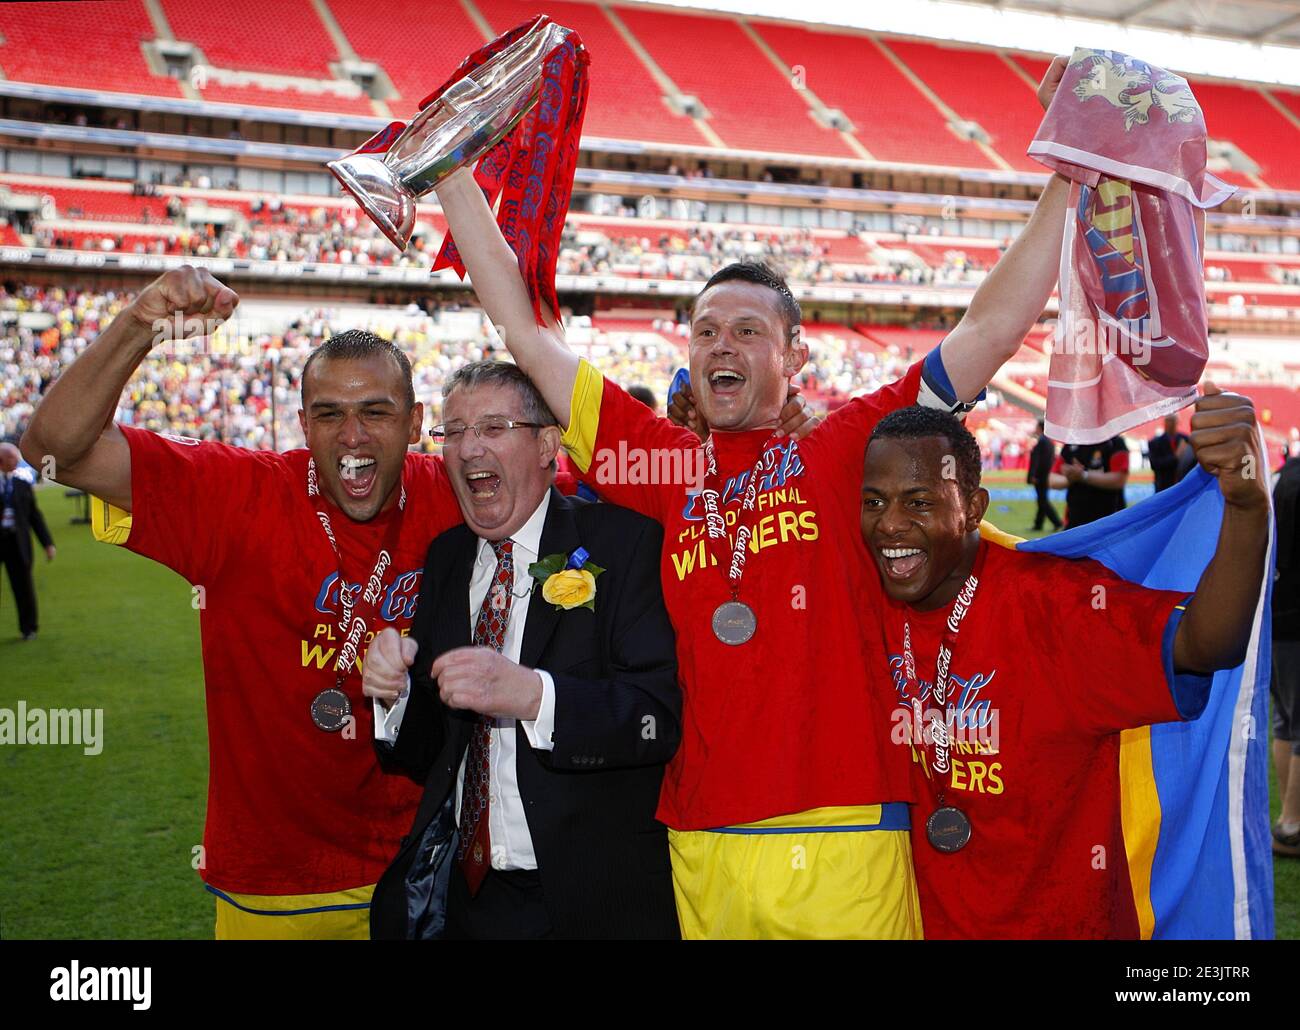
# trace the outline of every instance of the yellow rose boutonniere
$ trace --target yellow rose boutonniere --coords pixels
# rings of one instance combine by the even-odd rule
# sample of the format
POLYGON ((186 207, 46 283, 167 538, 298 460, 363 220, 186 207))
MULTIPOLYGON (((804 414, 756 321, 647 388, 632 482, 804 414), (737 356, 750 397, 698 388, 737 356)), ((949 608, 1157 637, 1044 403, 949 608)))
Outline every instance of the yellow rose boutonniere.
POLYGON ((530 565, 528 571, 542 586, 542 597, 558 609, 567 610, 581 607, 595 611, 596 579, 605 569, 587 560, 588 552, 580 547, 567 557, 562 554, 549 555, 530 565))

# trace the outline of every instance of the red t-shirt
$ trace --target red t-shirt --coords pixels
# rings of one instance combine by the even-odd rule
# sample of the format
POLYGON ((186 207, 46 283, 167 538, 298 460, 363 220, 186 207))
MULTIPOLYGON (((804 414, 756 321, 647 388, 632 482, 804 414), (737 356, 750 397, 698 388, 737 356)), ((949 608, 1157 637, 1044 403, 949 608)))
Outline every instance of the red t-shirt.
MULTIPOLYGON (((1171 683, 1174 613, 1187 594, 1149 589, 1124 581, 1096 562, 1027 553, 985 542, 987 557, 973 603, 961 624, 951 665, 948 710, 968 740, 952 745, 949 779, 929 773, 931 751, 908 742, 899 713, 912 710, 901 663, 904 620, 909 623, 922 703, 927 706, 942 634, 951 606, 924 613, 885 598, 885 620, 897 707, 891 725, 897 749, 912 753, 920 803, 913 811, 913 848, 926 938, 1137 938, 1138 926, 1122 834, 1118 761, 1121 729, 1181 719, 1171 683), (960 851, 946 855, 929 844, 924 827, 942 785, 945 805, 960 807, 972 824, 972 838, 960 851)), ((1186 716, 1195 717, 1204 705, 1209 679, 1179 675, 1177 682, 1186 716)))
POLYGON ((703 449, 695 435, 659 416, 584 364, 565 440, 584 481, 605 500, 631 508, 659 521, 666 529, 661 574, 666 605, 676 632, 678 662, 684 685, 683 740, 666 773, 657 817, 673 829, 696 830, 755 821, 824 806, 850 806, 909 800, 911 788, 905 754, 870 744, 870 727, 886 717, 893 698, 880 659, 878 630, 868 648, 860 621, 864 612, 873 627, 880 586, 861 539, 859 520, 862 464, 867 440, 881 416, 918 400, 920 362, 895 384, 841 406, 801 442, 782 437, 769 445, 754 512, 748 518, 754 529, 738 597, 757 612, 757 633, 737 647, 718 641, 711 628, 714 608, 731 597, 724 573, 745 485, 771 430, 714 434, 729 540, 720 566, 709 552, 698 485, 704 471, 703 449))
MULTIPOLYGON (((422 789, 404 776, 383 774, 374 755, 372 707, 362 694, 359 661, 344 684, 356 722, 354 736, 319 730, 309 717, 312 698, 335 683, 335 650, 341 643, 338 563, 306 492, 307 450, 278 454, 170 438, 123 426, 132 454, 132 513, 127 548, 162 563, 203 589, 200 620, 207 705, 210 765, 203 879, 216 888, 242 893, 271 895, 323 893, 376 883, 410 826, 422 789)), ((440 458, 408 453, 403 471, 408 503, 403 516, 395 508, 367 523, 356 523, 326 500, 348 583, 357 591, 369 576, 392 520, 402 517, 401 531, 380 604, 359 651, 385 625, 405 632, 414 617, 429 542, 462 518, 440 458)))

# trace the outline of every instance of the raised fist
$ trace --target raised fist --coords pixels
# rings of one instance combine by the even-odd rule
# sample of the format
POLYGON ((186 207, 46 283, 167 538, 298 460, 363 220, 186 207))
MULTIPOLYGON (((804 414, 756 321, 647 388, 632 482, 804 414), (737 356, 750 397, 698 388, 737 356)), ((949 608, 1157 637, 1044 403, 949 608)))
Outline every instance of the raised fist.
POLYGON ((1226 503, 1240 507, 1269 506, 1268 471, 1259 448, 1258 430, 1253 403, 1248 397, 1221 391, 1215 384, 1206 382, 1203 387, 1203 396, 1197 401, 1191 421, 1191 447, 1200 466, 1217 478, 1226 503))
POLYGON ((166 272, 143 289, 125 312, 142 324, 153 335, 155 343, 208 336, 232 314, 239 301, 238 295, 211 275, 207 270, 185 265, 166 272))

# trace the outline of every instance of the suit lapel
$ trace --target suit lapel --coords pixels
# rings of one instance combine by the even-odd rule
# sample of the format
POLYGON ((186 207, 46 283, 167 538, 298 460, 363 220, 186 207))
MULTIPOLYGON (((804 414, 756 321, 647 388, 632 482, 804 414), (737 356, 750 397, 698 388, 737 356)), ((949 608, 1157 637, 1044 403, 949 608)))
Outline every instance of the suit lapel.
MULTIPOLYGON (((557 553, 568 555, 580 545, 573 505, 561 494, 552 487, 550 502, 539 545, 539 559, 557 553)), ((535 667, 543 651, 557 627, 561 611, 543 599, 538 581, 534 581, 535 589, 529 604, 527 619, 520 651, 520 665, 531 668, 535 667)))

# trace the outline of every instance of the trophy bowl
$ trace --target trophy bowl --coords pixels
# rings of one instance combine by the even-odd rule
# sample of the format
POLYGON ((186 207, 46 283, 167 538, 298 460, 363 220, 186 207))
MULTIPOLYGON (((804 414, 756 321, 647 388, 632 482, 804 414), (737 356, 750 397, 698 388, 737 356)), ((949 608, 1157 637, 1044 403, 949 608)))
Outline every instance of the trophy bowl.
POLYGON ((418 201, 455 170, 471 165, 510 133, 537 103, 541 92, 543 57, 562 43, 568 30, 552 22, 540 23, 490 59, 450 85, 424 107, 387 150, 378 153, 370 140, 355 152, 326 164, 346 191, 353 196, 376 225, 400 251, 406 248, 413 232, 418 201))

